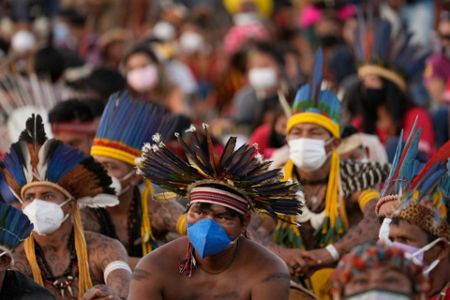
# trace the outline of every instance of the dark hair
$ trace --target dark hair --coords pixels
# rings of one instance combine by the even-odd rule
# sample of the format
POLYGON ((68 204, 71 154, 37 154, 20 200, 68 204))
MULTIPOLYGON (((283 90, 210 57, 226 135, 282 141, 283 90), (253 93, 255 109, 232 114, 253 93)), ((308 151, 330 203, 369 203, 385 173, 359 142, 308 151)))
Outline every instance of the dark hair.
POLYGON ((93 121, 95 117, 90 107, 87 102, 76 99, 70 99, 58 103, 53 107, 49 113, 48 117, 50 123, 59 122, 69 122, 77 120, 84 122, 88 122, 93 121))
MULTIPOLYGON (((427 242, 429 243, 439 238, 435 235, 421 228, 425 233, 427 237, 427 242)), ((391 224, 397 225, 398 226, 400 222, 400 221, 404 221, 410 224, 411 224, 409 221, 405 219, 397 217, 393 217, 395 218, 392 218, 391 224)), ((414 224, 412 224, 412 225, 416 225, 414 224)))
POLYGON ((253 52, 258 52, 269 56, 281 67, 285 66, 284 65, 284 58, 282 53, 278 48, 267 42, 263 42, 259 41, 258 42, 254 42, 250 47, 249 55, 253 52))
POLYGON ((56 49, 50 46, 39 50, 34 56, 35 64, 34 68, 36 73, 40 76, 50 76, 51 82, 56 82, 62 75, 65 70, 65 60, 61 53, 56 49))
POLYGON ((88 79, 86 84, 88 89, 95 92, 103 101, 107 101, 108 97, 112 94, 118 91, 125 89, 126 85, 126 80, 118 71, 103 67, 98 67, 92 71, 88 79))
POLYGON ((102 115, 107 101, 104 100, 106 99, 100 98, 84 98, 82 101, 89 107, 94 118, 100 118, 102 115))
POLYGON ((130 57, 136 54, 140 53, 145 55, 153 62, 159 65, 159 61, 156 54, 155 53, 150 47, 145 44, 137 44, 128 51, 125 55, 123 59, 123 63, 125 67, 127 65, 126 64, 130 57))
POLYGON ((351 125, 344 125, 341 131, 341 139, 343 139, 351 136, 358 133, 358 130, 351 125))
POLYGON ((361 111, 363 119, 363 123, 362 125, 364 132, 372 134, 376 133, 376 122, 378 118, 376 110, 380 105, 385 104, 390 115, 395 125, 396 134, 399 134, 403 126, 403 120, 407 111, 412 105, 412 104, 407 94, 402 91, 397 85, 390 81, 383 78, 382 77, 384 99, 375 105, 369 102, 364 92, 364 88, 361 81, 360 83, 359 96, 360 97, 361 111))

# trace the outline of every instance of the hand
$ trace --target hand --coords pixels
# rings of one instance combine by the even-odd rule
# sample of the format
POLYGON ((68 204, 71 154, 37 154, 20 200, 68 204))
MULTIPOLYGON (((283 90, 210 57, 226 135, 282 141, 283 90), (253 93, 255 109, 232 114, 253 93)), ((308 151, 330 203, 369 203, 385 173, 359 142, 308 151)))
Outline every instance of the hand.
MULTIPOLYGON (((314 266, 310 264, 308 270, 310 274, 318 269, 328 266, 330 266, 335 263, 334 259, 326 249, 313 249, 315 250, 303 251, 302 253, 303 259, 315 262, 314 266)), ((299 272, 294 273, 296 276, 300 276, 304 275, 303 269, 299 272)))
POLYGON ((105 285, 95 285, 95 286, 88 290, 83 296, 82 300, 120 300, 120 299, 111 288, 105 285))
POLYGON ((317 265, 319 263, 315 259, 310 256, 306 250, 294 249, 283 248, 279 247, 276 251, 281 258, 285 261, 290 271, 291 275, 300 276, 304 276, 308 274, 311 268, 317 265))

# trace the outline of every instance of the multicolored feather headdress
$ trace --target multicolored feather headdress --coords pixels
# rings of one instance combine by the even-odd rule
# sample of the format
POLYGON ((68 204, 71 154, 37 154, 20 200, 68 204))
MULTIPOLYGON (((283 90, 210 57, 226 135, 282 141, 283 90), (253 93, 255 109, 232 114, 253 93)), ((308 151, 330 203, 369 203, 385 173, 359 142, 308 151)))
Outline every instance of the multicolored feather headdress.
POLYGON ((368 75, 376 75, 395 83, 403 92, 407 91, 407 82, 417 76, 422 74, 425 66, 425 60, 429 53, 423 50, 423 48, 411 43, 412 34, 406 34, 399 32, 398 36, 391 37, 391 26, 389 22, 385 20, 376 20, 370 17, 365 21, 361 15, 358 18, 358 25, 355 32, 354 43, 355 54, 359 65, 358 72, 360 77, 368 75))
POLYGON ((144 143, 150 142, 153 135, 159 133, 163 141, 173 133, 176 124, 174 118, 165 110, 157 105, 150 102, 134 99, 125 91, 111 95, 109 100, 103 113, 91 150, 91 155, 97 155, 110 157, 122 161, 131 165, 135 165, 135 159, 141 155, 141 149, 144 143))
POLYGON ((380 198, 376 206, 376 212, 378 216, 385 217, 391 214, 398 203, 400 197, 404 190, 410 183, 423 165, 416 159, 421 132, 421 128, 417 128, 417 117, 405 142, 403 138, 404 131, 402 129, 393 162, 390 172, 380 195, 380 198))
POLYGON ((193 126, 183 139, 178 133, 176 135, 187 159, 182 159, 169 150, 161 141, 158 136, 154 136, 154 145, 146 144, 143 149, 143 153, 137 165, 140 172, 155 184, 183 196, 187 196, 190 202, 202 202, 213 203, 228 207, 242 214, 246 213, 255 208, 274 216, 278 213, 293 215, 300 213, 301 203, 297 198, 298 185, 292 182, 281 181, 282 176, 279 169, 269 170, 270 161, 263 162, 255 147, 244 144, 236 150, 236 137, 230 137, 220 157, 215 151, 207 125, 203 125, 203 130, 198 130, 193 126), (188 146, 187 140, 192 141, 188 146))
POLYGON ((393 216, 407 220, 411 223, 420 227, 424 230, 438 237, 443 237, 450 241, 450 233, 449 216, 448 212, 450 204, 450 140, 440 148, 437 153, 433 156, 405 189, 393 216))
POLYGON ((33 114, 26 122, 26 128, 21 134, 18 141, 11 145, 9 153, 5 154, 4 158, 0 165, 0 184, 2 196, 5 201, 9 202, 17 198, 20 202, 28 188, 38 185, 47 185, 60 191, 68 198, 76 199, 80 207, 88 206, 95 207, 113 206, 118 204, 118 200, 112 188, 110 188, 111 180, 102 166, 91 157, 87 156, 77 149, 65 144, 58 140, 52 139, 47 139, 41 116, 33 114))
POLYGON ((340 101, 332 91, 326 89, 322 91, 321 87, 323 78, 323 52, 320 48, 316 53, 314 69, 309 83, 300 88, 296 95, 292 108, 292 116, 288 119, 287 129, 288 133, 296 124, 305 123, 312 123, 320 125, 326 129, 335 137, 340 137, 340 101))
POLYGON ((31 233, 33 226, 30 222, 27 216, 25 215, 19 210, 9 205, 0 202, 0 250, 8 252, 14 249, 28 237, 31 233))

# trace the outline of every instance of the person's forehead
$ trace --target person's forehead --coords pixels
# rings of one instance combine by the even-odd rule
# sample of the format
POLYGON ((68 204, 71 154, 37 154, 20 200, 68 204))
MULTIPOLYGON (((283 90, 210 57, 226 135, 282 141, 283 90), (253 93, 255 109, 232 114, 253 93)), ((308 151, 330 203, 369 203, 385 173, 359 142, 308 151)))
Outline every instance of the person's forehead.
POLYGON ((25 192, 25 195, 30 194, 38 194, 51 193, 59 195, 63 195, 61 192, 54 188, 49 186, 43 185, 34 185, 34 186, 27 188, 25 192))
POLYGON ((291 130, 291 131, 295 130, 304 131, 322 131, 327 134, 327 130, 321 126, 317 124, 311 123, 300 123, 295 125, 294 125, 291 130))
POLYGON ((392 223, 391 222, 390 231, 390 235, 395 235, 410 236, 415 237, 415 238, 426 237, 426 232, 418 226, 414 224, 412 224, 407 221, 403 219, 399 219, 398 222, 392 223))
POLYGON ((217 204, 204 203, 200 202, 194 202, 191 207, 193 207, 197 208, 205 204, 208 205, 208 209, 212 211, 214 213, 223 213, 227 211, 227 208, 224 206, 217 204))
POLYGON ((110 165, 122 168, 130 168, 131 166, 117 159, 105 156, 99 155, 94 155, 95 160, 103 164, 110 164, 110 165))

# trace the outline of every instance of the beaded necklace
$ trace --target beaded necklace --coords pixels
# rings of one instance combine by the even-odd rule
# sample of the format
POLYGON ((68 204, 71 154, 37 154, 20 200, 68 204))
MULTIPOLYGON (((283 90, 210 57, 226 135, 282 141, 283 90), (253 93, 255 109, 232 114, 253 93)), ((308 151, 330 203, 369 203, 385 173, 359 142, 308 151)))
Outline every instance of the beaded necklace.
POLYGON ((39 268, 41 269, 43 278, 47 284, 52 286, 59 291, 62 297, 65 298, 67 291, 70 296, 73 297, 73 291, 71 285, 76 277, 78 276, 77 257, 74 244, 74 231, 72 230, 68 241, 67 248, 70 252, 70 261, 69 265, 62 275, 57 276, 53 275, 53 273, 45 258, 43 251, 39 245, 35 242, 35 251, 39 268))

